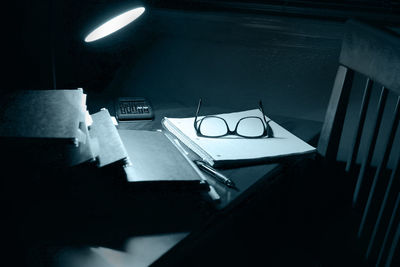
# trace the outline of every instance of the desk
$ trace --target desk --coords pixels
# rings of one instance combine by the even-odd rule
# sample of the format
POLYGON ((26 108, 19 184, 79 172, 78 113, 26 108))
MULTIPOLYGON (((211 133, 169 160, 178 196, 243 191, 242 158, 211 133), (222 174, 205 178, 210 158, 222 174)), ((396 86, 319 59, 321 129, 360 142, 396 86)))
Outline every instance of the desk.
MULTIPOLYGON (((80 244, 79 249, 70 246, 60 254, 57 254, 57 259, 52 266, 71 266, 71 262, 91 262, 96 266, 127 266, 134 263, 145 266, 151 263, 155 266, 162 266, 166 265, 177 266, 183 263, 186 258, 181 255, 189 255, 189 251, 198 249, 199 244, 205 244, 225 226, 225 222, 234 220, 235 216, 242 216, 243 212, 254 203, 257 203, 259 196, 263 196, 280 178, 280 174, 300 159, 283 160, 273 163, 223 170, 222 172, 234 181, 238 189, 230 189, 210 180, 210 184, 214 186, 221 197, 221 201, 215 204, 215 208, 205 214, 201 215, 202 219, 181 231, 177 228, 170 232, 166 231, 142 236, 132 236, 127 232, 125 238, 131 240, 126 244, 132 249, 109 247, 96 247, 94 243, 86 244, 80 244), (137 259, 132 253, 136 251, 141 251, 141 258, 143 250, 150 252, 143 261, 137 259)), ((122 122, 118 127, 122 129, 130 129, 153 130, 161 128, 161 118, 166 117, 192 116, 195 108, 163 108, 155 106, 155 119, 151 121, 122 122)), ((276 121, 294 134, 307 141, 315 141, 321 126, 319 122, 271 116, 276 121)), ((128 204, 124 206, 127 213, 134 213, 128 204)), ((211 113, 224 111, 216 108, 207 110, 211 113)), ((84 266, 78 264, 77 267, 84 266)), ((194 209, 193 213, 198 212, 194 209)), ((106 231, 104 228, 99 230, 106 231)))

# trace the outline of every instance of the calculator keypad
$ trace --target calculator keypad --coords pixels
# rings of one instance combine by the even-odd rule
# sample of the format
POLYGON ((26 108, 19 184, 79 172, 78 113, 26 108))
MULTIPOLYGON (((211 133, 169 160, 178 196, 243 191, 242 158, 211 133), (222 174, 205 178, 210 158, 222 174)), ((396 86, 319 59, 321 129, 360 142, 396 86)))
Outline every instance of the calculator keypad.
POLYGON ((120 98, 116 106, 117 116, 120 120, 124 120, 145 119, 151 119, 153 116, 151 107, 149 104, 145 99, 141 98, 120 98))
POLYGON ((149 108, 145 102, 128 101, 124 101, 120 103, 119 107, 122 114, 140 114, 149 113, 149 108))

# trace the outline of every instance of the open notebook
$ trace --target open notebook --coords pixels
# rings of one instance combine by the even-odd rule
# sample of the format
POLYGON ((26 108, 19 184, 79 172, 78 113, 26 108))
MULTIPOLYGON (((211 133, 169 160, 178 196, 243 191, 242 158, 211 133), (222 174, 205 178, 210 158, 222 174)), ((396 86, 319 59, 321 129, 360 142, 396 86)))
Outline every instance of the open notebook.
MULTIPOLYGON (((250 139, 234 136, 230 136, 219 138, 210 138, 197 136, 194 126, 194 117, 186 118, 169 118, 165 117, 162 122, 163 126, 206 162, 213 166, 219 167, 231 165, 236 165, 260 162, 274 158, 294 155, 314 152, 316 149, 288 131, 273 121, 269 123, 274 133, 274 138, 262 138, 250 139)), ((246 111, 221 114, 216 115, 225 119, 232 130, 241 118, 248 116, 258 116, 262 118, 262 113, 257 109, 246 111)), ((266 117, 267 122, 270 119, 266 117)))

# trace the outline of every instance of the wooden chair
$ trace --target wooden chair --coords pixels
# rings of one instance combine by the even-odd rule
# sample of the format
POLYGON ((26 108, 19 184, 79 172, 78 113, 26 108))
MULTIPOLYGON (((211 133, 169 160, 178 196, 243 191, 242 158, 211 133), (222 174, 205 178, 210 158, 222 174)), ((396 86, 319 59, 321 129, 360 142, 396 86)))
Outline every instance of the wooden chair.
POLYGON ((399 250, 400 226, 400 195, 399 191, 400 177, 400 137, 399 121, 400 112, 400 37, 388 30, 379 29, 357 21, 351 20, 347 22, 339 60, 339 65, 317 149, 324 170, 337 167, 341 155, 348 159, 345 163, 345 170, 346 179, 354 179, 351 200, 352 210, 359 216, 355 216, 357 226, 356 232, 364 263, 376 266, 394 266, 399 263, 397 256, 399 250), (361 79, 365 79, 365 85, 362 98, 355 119, 349 120, 349 112, 354 109, 349 107, 354 103, 353 91, 357 80, 358 84, 361 79), (378 96, 379 101, 371 101, 374 95, 378 96), (340 153, 347 149, 347 154, 340 153))

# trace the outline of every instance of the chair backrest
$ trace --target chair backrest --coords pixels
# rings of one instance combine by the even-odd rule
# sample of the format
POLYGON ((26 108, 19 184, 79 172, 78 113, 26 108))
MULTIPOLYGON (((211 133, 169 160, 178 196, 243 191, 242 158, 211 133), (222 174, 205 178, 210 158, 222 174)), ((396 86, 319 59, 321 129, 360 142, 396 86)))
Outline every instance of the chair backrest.
POLYGON ((398 247, 400 232, 400 199, 399 188, 400 172, 399 168, 400 152, 399 146, 400 136, 398 127, 400 114, 400 36, 387 30, 379 29, 357 21, 351 20, 347 22, 339 61, 339 65, 318 145, 318 152, 326 162, 337 162, 338 151, 343 138, 345 120, 349 112, 349 103, 351 92, 354 88, 355 76, 365 79, 365 85, 356 120, 349 125, 351 132, 349 140, 346 171, 354 175, 355 183, 353 198, 353 208, 360 210, 360 223, 358 231, 358 237, 366 241, 365 252, 365 258, 377 265, 389 266, 397 260, 395 252, 398 247), (370 99, 375 90, 379 90, 379 100, 374 102, 370 99))

